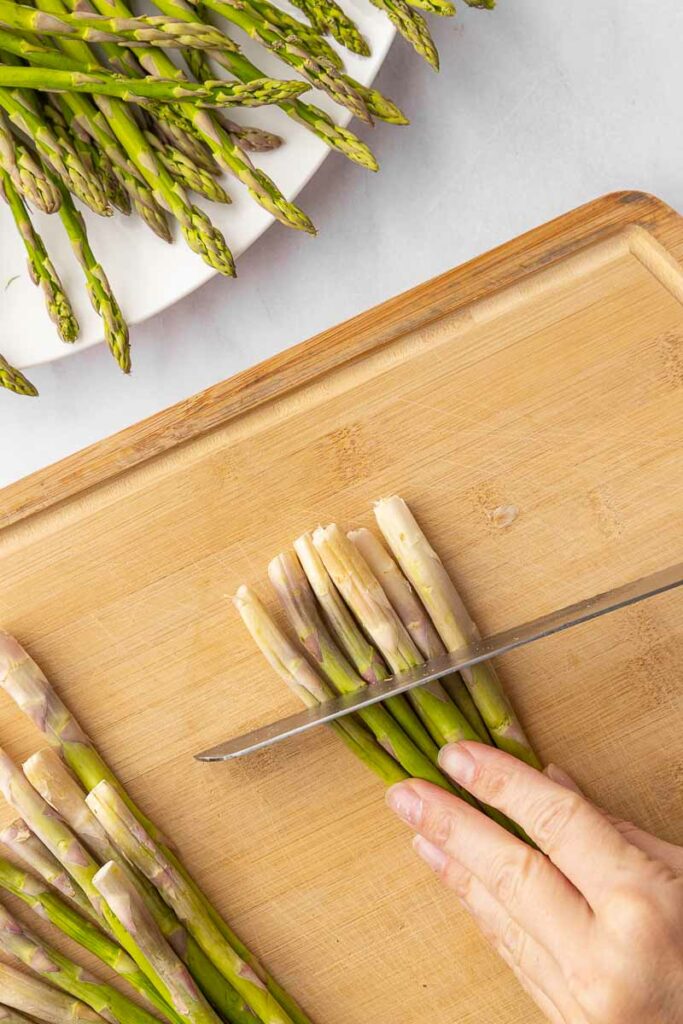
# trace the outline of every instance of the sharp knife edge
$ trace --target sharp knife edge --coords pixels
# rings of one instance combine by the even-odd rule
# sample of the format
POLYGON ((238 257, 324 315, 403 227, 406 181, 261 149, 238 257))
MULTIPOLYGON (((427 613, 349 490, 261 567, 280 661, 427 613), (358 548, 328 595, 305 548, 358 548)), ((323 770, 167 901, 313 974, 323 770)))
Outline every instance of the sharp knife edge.
POLYGON ((512 628, 494 634, 431 660, 410 671, 364 687, 353 693, 331 699, 313 708, 306 709, 235 738, 195 755, 197 760, 210 762, 226 760, 245 755, 334 720, 457 671, 639 602, 683 585, 683 562, 589 598, 585 599, 512 628))

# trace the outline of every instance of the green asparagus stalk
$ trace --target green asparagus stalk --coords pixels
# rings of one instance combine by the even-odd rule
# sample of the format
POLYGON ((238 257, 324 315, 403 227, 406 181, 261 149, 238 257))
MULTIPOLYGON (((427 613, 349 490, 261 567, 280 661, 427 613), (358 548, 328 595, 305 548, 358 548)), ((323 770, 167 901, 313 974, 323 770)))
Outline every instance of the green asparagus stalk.
POLYGON ((338 69, 343 68, 343 62, 339 55, 319 33, 309 25, 293 17, 273 4, 268 0, 244 0, 246 5, 254 15, 262 18, 276 29, 284 36, 295 41, 312 57, 325 60, 338 69))
POLYGON ((16 1009, 48 1024, 72 1024, 76 1021, 84 1021, 90 1024, 102 1024, 103 1020, 96 1012, 82 1002, 59 991, 51 986, 29 976, 13 967, 0 962, 0 992, 4 1005, 16 1009))
POLYGON ((0 23, 15 30, 49 36, 62 35, 92 43, 113 42, 129 45, 152 45, 158 47, 216 49, 236 50, 236 44, 216 27, 200 24, 191 24, 163 16, 146 17, 110 18, 80 10, 73 13, 49 13, 8 0, 0 0, 0 23))
POLYGON ((12 133, 4 112, 0 111, 0 168, 8 174, 15 189, 23 197, 45 213, 53 213, 58 209, 60 200, 59 193, 52 186, 46 177, 43 169, 38 161, 34 159, 25 146, 21 145, 12 133))
MULTIPOLYGON (((422 604, 415 594, 411 586, 392 557, 375 535, 369 530, 362 528, 348 534, 349 538, 356 546, 382 587, 398 616, 425 659, 433 658, 445 653, 446 649, 422 604)), ((441 680, 442 685, 474 729, 482 742, 490 744, 491 740, 479 713, 459 673, 455 673, 441 680)))
MULTIPOLYGON (((256 1016, 265 1024, 291 1024, 291 1019, 245 963, 235 952, 216 926, 193 887, 187 883, 137 820, 113 787, 103 780, 87 796, 88 805, 108 833, 113 843, 138 870, 153 883, 211 960, 246 1001, 256 1016)), ((101 875, 98 881, 101 890, 101 875)))
MULTIPOLYGON (((249 950, 206 899, 173 852, 165 843, 163 835, 135 804, 73 716, 55 692, 36 663, 12 636, 0 630, 0 685, 60 753, 85 790, 91 790, 102 780, 106 780, 115 788, 137 819, 161 847, 164 854, 198 895, 214 923, 232 947, 284 1008, 295 1024, 311 1024, 310 1019, 292 998, 249 950)), ((390 767, 392 761, 379 746, 375 744, 379 760, 383 757, 390 767)), ((374 742, 359 725, 362 740, 374 742)), ((396 781, 387 770, 387 780, 396 781)), ((363 748, 359 746, 359 756, 363 757, 363 748)), ((195 977, 196 973, 194 966, 190 965, 195 977)))
POLYGON ((109 985, 96 978, 60 952, 45 944, 28 930, 0 903, 0 948, 9 956, 15 958, 51 984, 83 1002, 113 1024, 158 1024, 158 1019, 109 985))
POLYGON ((347 15, 335 0, 293 0, 294 5, 303 12, 317 31, 322 35, 329 34, 348 50, 363 56, 369 56, 371 51, 367 42, 352 19, 347 15))
MULTIPOLYGON (((448 0, 407 0, 411 7, 417 8, 433 15, 450 17, 455 15, 456 11, 455 6, 448 0)), ((470 3, 470 0, 465 0, 466 3, 470 3)))
POLYGON ((183 80, 163 79, 151 76, 139 78, 127 77, 103 69, 86 71, 64 70, 42 66, 14 66, 0 65, 0 87, 113 96, 128 102, 141 103, 148 101, 174 103, 185 100, 200 108, 231 106, 255 107, 290 99, 309 89, 305 82, 263 79, 247 84, 218 80, 200 83, 183 80))
MULTIPOLYGON (((447 649, 454 650, 479 637, 479 633, 443 564, 423 533, 407 505, 399 496, 393 496, 376 503, 375 515, 380 529, 386 541, 428 612, 447 649)), ((540 764, 503 689, 493 666, 487 662, 462 671, 467 687, 496 745, 537 768, 540 764)))
MULTIPOLYGON (((301 567, 295 556, 288 552, 276 556, 268 566, 269 578, 279 598, 286 615, 302 646, 337 692, 343 694, 355 692, 366 685, 357 673, 333 639, 318 612, 313 592, 301 567)), ((382 747, 413 777, 422 778, 450 791, 455 790, 427 755, 418 747, 390 713, 383 704, 375 704, 359 712, 359 717, 373 734, 382 747)))
POLYGON ((347 74, 343 74, 342 77, 345 83, 361 97, 371 117, 399 126, 409 125, 409 120, 396 104, 376 89, 370 86, 365 86, 347 74))
POLYGON ((138 971, 137 965, 120 946, 84 917, 68 902, 33 875, 19 868, 4 858, 0 857, 0 888, 14 896, 27 906, 40 918, 48 921, 62 933, 73 940, 125 979, 127 974, 135 975, 138 971))
POLYGON ((38 396, 38 392, 34 385, 29 381, 21 371, 14 367, 0 354, 0 387, 3 387, 17 394, 32 397, 38 396))
POLYGON ((131 955, 136 957, 138 965, 167 1001, 188 1024, 220 1024, 220 1020, 203 997, 185 966, 177 957, 162 935, 130 877, 117 863, 110 861, 105 864, 95 877, 94 882, 118 924, 117 932, 122 943, 128 946, 131 955))
MULTIPOLYGON (((381 587, 357 549, 339 528, 334 524, 325 528, 318 528, 313 535, 313 541, 330 576, 353 613, 381 652, 393 672, 400 673, 419 666, 425 661, 398 617, 381 587)), ((418 688, 410 692, 411 702, 438 745, 464 739, 475 740, 479 737, 437 681, 418 688)))
MULTIPOLYGON (((234 603, 247 629, 270 665, 279 676, 307 707, 312 707, 334 696, 334 691, 315 671, 274 621, 253 591, 245 586, 240 586, 234 599, 234 603)), ((354 716, 346 716, 338 721, 331 723, 330 728, 350 749, 388 785, 407 777, 406 773, 393 758, 370 734, 354 716)))
POLYGON ((168 144, 164 144, 153 132, 146 132, 145 136, 163 164, 176 180, 180 181, 184 187, 212 201, 225 204, 231 203, 231 198, 216 179, 202 168, 193 163, 187 156, 178 149, 168 144))
MULTIPOLYGON (((55 172, 71 191, 99 215, 110 216, 112 209, 105 197, 100 184, 86 169, 73 147, 59 140, 42 114, 34 107, 30 92, 24 93, 21 89, 0 88, 0 105, 17 128, 30 138, 42 158, 55 172)), ((0 65, 0 73, 12 73, 18 69, 0 65)))
MULTIPOLYGON (((51 320, 56 324, 60 338, 66 342, 74 342, 78 336, 79 325, 60 279, 41 238, 35 230, 24 201, 15 188, 8 174, 4 170, 0 170, 0 190, 9 207, 26 251, 29 274, 32 280, 43 292, 47 310, 51 320)), ((57 188, 52 179, 48 179, 52 188, 57 188)))
POLYGON ((399 33, 435 70, 439 70, 439 58, 437 50, 426 22, 423 16, 411 7, 403 0, 371 0, 374 6, 386 13, 388 17, 399 33))
POLYGON ((19 861, 33 870, 53 889, 73 904, 84 915, 91 921, 97 922, 99 920, 85 894, 40 840, 31 831, 22 819, 13 822, 0 833, 0 840, 19 861))
MULTIPOLYGON (((33 755, 22 766, 24 774, 33 787, 53 810, 61 817, 100 864, 119 860, 119 856, 106 833, 87 805, 84 791, 54 749, 48 748, 33 755)), ((156 924, 171 947, 186 965, 209 1001, 225 1019, 234 1024, 253 1024, 254 1018, 246 1003, 222 976, 182 925, 151 884, 142 876, 136 875, 135 882, 156 924)), ((0 885, 2 885, 2 873, 0 869, 0 885)))
POLYGON ((268 152, 279 148, 283 142, 282 137, 274 133, 253 125, 243 125, 231 120, 221 113, 214 113, 214 117, 218 117, 221 123, 235 140, 246 150, 254 152, 268 152))
POLYGON ((93 308, 103 322, 105 340, 116 361, 124 373, 130 373, 130 344, 128 328, 102 265, 97 260, 90 245, 84 219, 76 208, 68 191, 59 183, 62 193, 62 202, 58 213, 69 239, 73 251, 84 273, 88 294, 93 308))

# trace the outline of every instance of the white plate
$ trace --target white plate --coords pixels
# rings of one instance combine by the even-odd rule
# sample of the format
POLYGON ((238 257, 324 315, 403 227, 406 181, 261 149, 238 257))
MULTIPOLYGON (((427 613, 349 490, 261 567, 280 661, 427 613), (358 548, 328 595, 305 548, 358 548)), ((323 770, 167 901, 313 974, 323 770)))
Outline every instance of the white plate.
MULTIPOLYGON (((46 312, 42 297, 28 277, 23 248, 4 202, 0 207, 0 352, 12 363, 22 369, 69 356, 102 340, 100 321, 88 303, 81 272, 75 263, 57 216, 33 215, 34 223, 44 240, 72 302, 81 327, 80 339, 73 345, 61 343, 46 312)), ((100 218, 87 212, 89 235, 95 254, 104 266, 130 326, 165 309, 207 281, 215 272, 190 250, 177 232, 172 246, 162 242, 135 217, 100 218)), ((274 152, 253 155, 254 162, 272 177, 288 199, 294 199, 331 151, 322 141, 274 107, 229 112, 232 119, 266 127, 280 134, 286 143, 274 152)), ((200 201, 222 231, 237 258, 273 223, 273 217, 249 197, 241 183, 228 178, 224 181, 233 201, 229 207, 200 201)), ((372 57, 360 58, 341 50, 349 73, 366 85, 371 83, 382 64, 395 34, 389 19, 366 0, 347 0, 345 7, 371 45, 372 57)), ((241 37, 244 52, 269 74, 291 78, 287 68, 266 51, 241 37)), ((329 111, 342 126, 348 124, 349 112, 329 101, 325 95, 312 90, 302 96, 329 111)), ((239 286, 239 281, 226 279, 226 292, 239 286)), ((316 244, 302 235, 302 244, 316 244)), ((315 225, 324 232, 324 222, 315 225)))

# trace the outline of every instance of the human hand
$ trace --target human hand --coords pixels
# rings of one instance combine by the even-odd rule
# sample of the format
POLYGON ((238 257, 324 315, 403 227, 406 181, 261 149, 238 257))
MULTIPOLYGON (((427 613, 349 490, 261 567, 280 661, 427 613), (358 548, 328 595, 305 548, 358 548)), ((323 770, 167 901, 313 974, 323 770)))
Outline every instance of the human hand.
POLYGON ((497 749, 482 744, 463 742, 444 747, 439 758, 442 769, 481 801, 500 810, 523 827, 542 853, 523 843, 472 806, 421 779, 399 783, 387 791, 388 805, 417 832, 413 848, 455 893, 552 1024, 683 1024, 683 850, 608 816, 584 798, 569 777, 551 765, 543 774, 497 749))

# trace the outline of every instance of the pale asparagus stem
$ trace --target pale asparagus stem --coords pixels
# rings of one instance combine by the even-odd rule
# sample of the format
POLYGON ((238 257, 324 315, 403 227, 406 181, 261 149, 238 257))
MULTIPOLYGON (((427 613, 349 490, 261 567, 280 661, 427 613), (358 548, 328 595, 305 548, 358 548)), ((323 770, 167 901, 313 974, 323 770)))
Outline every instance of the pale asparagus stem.
POLYGON ((0 354, 0 386, 20 395, 31 397, 37 396, 38 392, 34 385, 29 381, 21 371, 14 367, 0 354))
POLYGON ((99 980, 60 952, 45 944, 28 930, 0 903, 0 948, 5 954, 18 960, 35 973, 45 978, 51 984, 85 1003, 112 1024, 159 1024, 158 1019, 109 985, 99 980))
MULTIPOLYGON (((349 538, 356 546, 381 585, 393 607, 425 659, 429 659, 444 654, 446 650, 425 609, 408 581, 393 558, 376 536, 369 530, 362 528, 348 533, 349 538)), ((459 673, 454 673, 440 681, 444 687, 483 742, 490 744, 491 740, 481 717, 459 673)))
MULTIPOLYGON (((0 631, 0 685, 46 737, 50 743, 60 750, 64 759, 87 791, 104 779, 114 786, 136 817, 159 844, 175 868, 198 895, 214 923, 233 948, 249 965, 289 1014, 295 1024, 311 1024, 310 1019, 278 982, 264 967, 214 909, 170 848, 166 845, 163 834, 139 809, 95 748, 89 738, 55 692, 36 663, 11 635, 0 631)), ((391 759, 376 745, 380 754, 391 764, 391 759)), ((359 746, 357 755, 363 758, 363 751, 359 746)))
MULTIPOLYGON (((314 670, 275 622, 254 592, 243 584, 238 590, 233 601, 248 631, 268 662, 279 676, 307 707, 313 707, 334 696, 334 691, 314 670)), ((374 739, 355 716, 347 716, 330 724, 331 730, 366 764, 388 785, 407 777, 407 773, 395 761, 374 739)))
MULTIPOLYGON (((90 902, 97 915, 101 925, 111 931, 111 924, 109 912, 92 882, 99 866, 85 848, 66 825, 34 789, 5 752, 0 748, 0 790, 9 804, 20 813, 27 825, 57 859, 81 888, 90 902)), ((180 1024, 173 1011, 150 986, 145 976, 138 971, 135 975, 126 974, 127 980, 147 996, 156 1008, 160 1010, 172 1024, 180 1024)))
POLYGON ((33 834, 23 820, 18 819, 0 833, 0 841, 17 859, 39 875, 54 889, 78 907, 81 913, 93 921, 99 920, 86 896, 38 837, 33 834))
MULTIPOLYGON (((62 817, 77 836, 91 851, 101 864, 121 860, 107 834, 88 807, 83 790, 54 749, 48 748, 35 754, 23 764, 23 771, 29 781, 46 802, 62 817)), ((138 874, 134 879, 150 912, 167 941, 194 974, 196 980, 211 1003, 233 1024, 248 1024, 254 1019, 246 1004, 221 976, 160 896, 152 884, 138 874)))
MULTIPOLYGON (((268 568, 269 577, 290 623, 303 647, 338 693, 354 693, 366 685, 332 638, 318 611, 314 594, 294 553, 286 552, 273 558, 268 568)), ((359 716, 383 748, 394 757, 409 775, 427 780, 449 791, 454 791, 453 787, 432 762, 409 737, 384 705, 376 704, 360 711, 359 716)))
MULTIPOLYGON (((359 551, 335 524, 323 528, 318 528, 313 535, 313 541, 336 586, 354 614, 387 661, 392 672, 399 673, 421 665, 424 660, 359 551)), ((410 699, 438 744, 465 739, 477 740, 478 736, 438 682, 427 684, 410 692, 410 699)))
POLYGON ((138 870, 153 883, 212 961, 246 1001, 256 1016, 265 1024, 291 1024, 291 1019, 268 991, 263 983, 230 946, 213 921, 193 887, 186 882, 131 812, 113 787, 103 780, 87 796, 88 805, 108 833, 113 843, 138 870))
POLYGON ((85 1021, 94 1024, 102 1024, 103 1018, 82 1002, 59 991, 39 980, 35 979, 12 967, 0 962, 0 995, 4 1004, 49 1024, 71 1024, 75 1021, 85 1021))
POLYGON ((116 862, 108 861, 95 876, 94 883, 120 927, 117 931, 123 944, 129 946, 129 953, 136 958, 139 967, 162 994, 167 1001, 188 1024, 220 1024, 220 1020, 203 997, 187 969, 168 944, 155 922, 129 875, 116 862))
MULTIPOLYGON (((388 678, 389 672, 375 646, 368 641, 339 594, 309 534, 305 534, 294 542, 295 549, 314 592, 319 601, 334 636, 345 651, 358 672, 367 682, 372 683, 388 678)), ((396 720, 421 751, 437 766, 438 760, 438 746, 416 712, 408 698, 400 694, 384 702, 396 720)))
MULTIPOLYGON (((427 610, 447 649, 454 650, 479 637, 479 633, 443 564, 423 533, 404 500, 396 495, 375 503, 375 514, 379 527, 405 574, 412 584, 427 610)), ((503 689, 493 666, 489 663, 483 663, 470 669, 463 670, 462 675, 476 705, 496 745, 538 768, 540 764, 503 689)))

